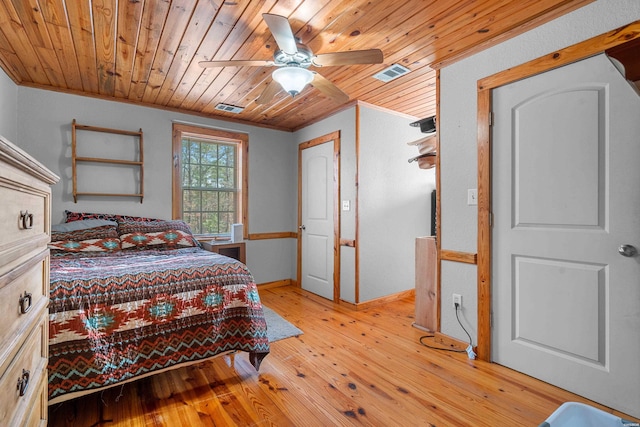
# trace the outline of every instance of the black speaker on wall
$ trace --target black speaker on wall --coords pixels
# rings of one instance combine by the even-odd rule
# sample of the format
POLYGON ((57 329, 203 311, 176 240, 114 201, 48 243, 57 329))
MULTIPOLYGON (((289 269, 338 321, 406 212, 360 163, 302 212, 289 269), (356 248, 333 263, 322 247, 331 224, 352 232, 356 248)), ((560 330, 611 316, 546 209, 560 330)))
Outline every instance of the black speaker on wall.
POLYGON ((437 234, 437 230, 436 217, 437 219, 436 210, 436 190, 433 190, 431 194, 431 236, 436 236, 437 234))

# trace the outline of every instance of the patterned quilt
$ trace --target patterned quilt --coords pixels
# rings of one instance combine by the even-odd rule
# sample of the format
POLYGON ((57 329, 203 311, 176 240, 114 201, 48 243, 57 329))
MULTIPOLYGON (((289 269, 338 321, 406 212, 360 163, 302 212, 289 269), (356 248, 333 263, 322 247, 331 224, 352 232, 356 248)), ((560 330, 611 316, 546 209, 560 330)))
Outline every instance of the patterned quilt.
POLYGON ((266 324, 256 285, 245 265, 232 259, 198 248, 169 250, 119 251, 112 253, 75 253, 51 256, 51 269, 49 357, 49 400, 53 403, 74 397, 73 393, 94 390, 183 363, 203 359, 232 350, 250 351, 252 362, 258 357, 256 368, 269 350, 266 324))

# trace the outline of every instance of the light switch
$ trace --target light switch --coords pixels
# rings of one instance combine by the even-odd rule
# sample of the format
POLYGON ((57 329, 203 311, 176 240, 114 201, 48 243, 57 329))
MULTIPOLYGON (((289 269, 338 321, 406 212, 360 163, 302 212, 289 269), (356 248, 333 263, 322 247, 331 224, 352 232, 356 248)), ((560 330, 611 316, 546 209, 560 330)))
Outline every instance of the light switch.
POLYGON ((468 198, 467 203, 469 206, 476 205, 477 205, 477 189, 468 189, 468 198))
POLYGON ((342 203, 342 210, 345 211, 349 211, 350 209, 350 201, 348 200, 343 200, 342 203))

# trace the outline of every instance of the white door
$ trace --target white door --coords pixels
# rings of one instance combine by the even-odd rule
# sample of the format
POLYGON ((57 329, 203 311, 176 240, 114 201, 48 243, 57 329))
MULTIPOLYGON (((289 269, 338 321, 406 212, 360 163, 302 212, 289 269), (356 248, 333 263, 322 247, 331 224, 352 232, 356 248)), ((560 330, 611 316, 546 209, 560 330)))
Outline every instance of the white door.
POLYGON ((492 95, 494 118, 492 141, 492 206, 494 213, 492 244, 493 345, 492 356, 494 361, 634 416, 640 417, 640 258, 619 254, 619 245, 630 245, 640 248, 640 98, 603 54, 496 89, 492 95))
POLYGON ((333 278, 334 264, 334 199, 333 190, 334 186, 333 169, 333 140, 302 150, 302 196, 301 234, 301 272, 302 288, 328 299, 334 300, 334 282, 333 278))

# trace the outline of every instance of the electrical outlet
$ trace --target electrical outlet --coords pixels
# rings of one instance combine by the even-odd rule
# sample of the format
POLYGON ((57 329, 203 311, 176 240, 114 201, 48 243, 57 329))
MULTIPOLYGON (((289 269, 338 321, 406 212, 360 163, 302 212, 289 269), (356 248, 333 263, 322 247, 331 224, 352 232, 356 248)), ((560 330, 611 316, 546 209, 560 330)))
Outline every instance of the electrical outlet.
POLYGON ((462 295, 453 293, 455 294, 452 295, 452 302, 454 309, 456 306, 456 302, 458 306, 458 308, 462 308, 462 295))

